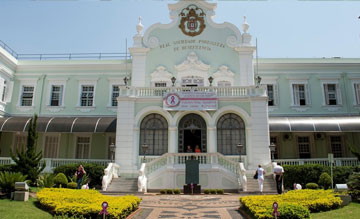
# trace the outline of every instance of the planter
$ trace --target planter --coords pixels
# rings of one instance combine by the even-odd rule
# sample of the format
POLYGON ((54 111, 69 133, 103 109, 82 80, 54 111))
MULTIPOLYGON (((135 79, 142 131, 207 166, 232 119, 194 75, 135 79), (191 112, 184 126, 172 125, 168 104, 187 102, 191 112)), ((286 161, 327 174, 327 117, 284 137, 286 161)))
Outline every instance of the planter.
POLYGON ((338 195, 338 197, 340 197, 342 201, 341 207, 348 205, 352 200, 352 199, 350 195, 338 195))

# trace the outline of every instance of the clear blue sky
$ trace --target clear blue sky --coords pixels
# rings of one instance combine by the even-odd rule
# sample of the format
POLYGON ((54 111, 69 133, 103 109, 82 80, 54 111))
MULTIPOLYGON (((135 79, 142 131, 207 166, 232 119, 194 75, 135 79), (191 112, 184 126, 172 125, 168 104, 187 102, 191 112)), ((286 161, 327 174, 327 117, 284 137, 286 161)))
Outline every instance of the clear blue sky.
MULTIPOLYGON (((132 37, 136 33, 135 28, 138 21, 138 16, 142 16, 145 29, 155 22, 170 23, 167 4, 175 1, 147 0, 9 0, 0 0, 0 39, 6 43, 18 53, 63 53, 94 52, 125 52, 125 41, 127 37, 129 46, 133 45, 132 37)), ((250 25, 249 32, 253 35, 253 39, 258 38, 259 50, 259 57, 332 57, 336 56, 360 58, 360 1, 316 1, 278 0, 259 1, 227 0, 225 1, 210 1, 218 3, 215 21, 220 22, 229 21, 240 28, 245 14, 250 25)))

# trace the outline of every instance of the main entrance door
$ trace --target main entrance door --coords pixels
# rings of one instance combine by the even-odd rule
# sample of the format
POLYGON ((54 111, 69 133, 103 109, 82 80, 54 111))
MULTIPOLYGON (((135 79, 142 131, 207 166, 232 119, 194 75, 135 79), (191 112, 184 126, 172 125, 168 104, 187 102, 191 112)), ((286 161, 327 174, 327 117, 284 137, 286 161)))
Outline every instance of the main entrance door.
POLYGON ((196 114, 188 114, 182 118, 179 124, 179 132, 178 147, 178 151, 179 153, 183 153, 187 151, 187 146, 191 146, 193 153, 195 150, 196 145, 200 146, 201 152, 207 152, 206 131, 206 124, 203 118, 200 116, 196 114))

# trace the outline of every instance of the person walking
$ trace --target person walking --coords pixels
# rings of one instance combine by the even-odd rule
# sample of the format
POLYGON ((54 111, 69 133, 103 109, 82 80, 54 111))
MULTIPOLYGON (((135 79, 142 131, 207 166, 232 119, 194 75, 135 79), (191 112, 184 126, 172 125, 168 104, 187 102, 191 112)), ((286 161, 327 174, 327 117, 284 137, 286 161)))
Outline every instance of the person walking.
POLYGON ((281 167, 280 163, 276 163, 278 164, 275 166, 273 171, 274 171, 276 183, 277 190, 278 194, 281 194, 282 192, 283 180, 283 176, 284 170, 282 166, 281 167))
POLYGON ((77 189, 81 189, 81 185, 84 174, 86 174, 86 173, 82 165, 79 165, 79 166, 76 172, 75 171, 75 175, 77 179, 77 189))
POLYGON ((264 177, 265 171, 259 163, 258 167, 257 172, 259 187, 260 192, 262 193, 263 191, 263 187, 264 177))

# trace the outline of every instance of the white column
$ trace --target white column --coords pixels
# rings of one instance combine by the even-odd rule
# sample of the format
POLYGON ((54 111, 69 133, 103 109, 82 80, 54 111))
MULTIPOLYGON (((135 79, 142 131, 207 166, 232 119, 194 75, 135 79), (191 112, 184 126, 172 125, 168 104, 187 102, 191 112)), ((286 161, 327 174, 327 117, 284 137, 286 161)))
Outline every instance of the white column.
POLYGON ((255 47, 251 46, 247 47, 239 47, 235 48, 239 55, 239 59, 240 67, 239 65, 240 73, 240 77, 238 83, 241 86, 249 86, 254 85, 254 71, 253 54, 255 50, 255 47))
POLYGON ((250 135, 249 147, 252 147, 249 151, 248 158, 248 169, 256 169, 258 164, 266 165, 271 162, 270 156, 269 143, 269 136, 268 113, 268 109, 267 102, 266 98, 259 97, 251 99, 251 114, 252 120, 250 135))
POLYGON ((135 127, 133 130, 133 156, 132 165, 137 167, 135 168, 139 169, 141 167, 139 166, 138 165, 139 149, 139 133, 140 131, 138 127, 135 127))
POLYGON ((168 149, 168 153, 177 153, 178 151, 178 143, 177 138, 178 128, 176 126, 172 126, 170 127, 169 128, 169 132, 168 149))
POLYGON ((135 133, 134 128, 135 113, 134 109, 135 105, 135 99, 130 97, 119 97, 118 100, 117 125, 116 134, 116 141, 115 162, 120 165, 120 172, 119 170, 121 176, 129 176, 131 177, 137 174, 137 167, 133 164, 137 161, 134 160, 135 154, 134 143, 135 145, 134 138, 135 133))
POLYGON ((135 48, 129 48, 130 53, 132 56, 132 67, 131 86, 136 87, 145 87, 145 83, 146 75, 145 73, 146 65, 147 52, 151 49, 147 48, 137 48, 133 47, 135 48))
POLYGON ((216 144, 217 146, 216 138, 217 140, 216 135, 216 126, 208 126, 208 143, 207 152, 212 153, 218 152, 217 151, 217 149, 216 144))

